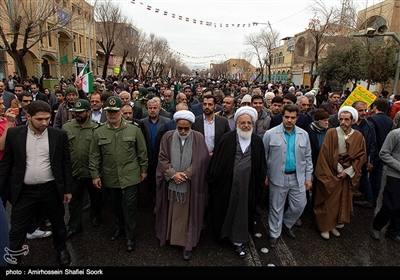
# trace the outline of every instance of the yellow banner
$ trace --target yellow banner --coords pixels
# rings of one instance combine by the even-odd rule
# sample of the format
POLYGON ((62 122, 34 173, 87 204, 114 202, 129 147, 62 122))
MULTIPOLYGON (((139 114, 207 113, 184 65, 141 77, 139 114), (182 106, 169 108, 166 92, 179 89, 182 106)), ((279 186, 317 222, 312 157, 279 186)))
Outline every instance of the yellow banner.
POLYGON ((367 89, 360 85, 358 85, 351 93, 347 98, 342 104, 340 108, 344 106, 352 106, 353 103, 357 101, 362 101, 366 103, 367 104, 367 108, 374 102, 377 97, 376 95, 369 91, 367 89))
POLYGON ((120 72, 120 68, 114 68, 114 74, 119 74, 120 72))

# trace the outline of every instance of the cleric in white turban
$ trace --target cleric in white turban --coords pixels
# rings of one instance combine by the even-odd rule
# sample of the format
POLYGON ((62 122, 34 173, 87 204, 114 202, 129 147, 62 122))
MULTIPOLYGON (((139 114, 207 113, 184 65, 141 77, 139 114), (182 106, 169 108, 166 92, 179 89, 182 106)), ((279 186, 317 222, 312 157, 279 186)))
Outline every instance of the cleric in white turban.
POLYGON ((338 112, 338 117, 340 117, 340 114, 343 112, 348 112, 353 116, 351 117, 355 120, 355 124, 358 120, 358 113, 356 109, 354 107, 350 106, 343 106, 338 112))
POLYGON ((174 113, 173 118, 175 122, 178 120, 182 119, 187 120, 192 123, 196 122, 195 121, 195 117, 194 115, 191 111, 185 110, 181 110, 174 113))
POLYGON ((244 114, 248 114, 252 119, 254 123, 257 121, 258 115, 256 109, 252 108, 254 107, 247 106, 243 106, 245 107, 241 107, 235 112, 234 119, 236 121, 238 117, 244 114))

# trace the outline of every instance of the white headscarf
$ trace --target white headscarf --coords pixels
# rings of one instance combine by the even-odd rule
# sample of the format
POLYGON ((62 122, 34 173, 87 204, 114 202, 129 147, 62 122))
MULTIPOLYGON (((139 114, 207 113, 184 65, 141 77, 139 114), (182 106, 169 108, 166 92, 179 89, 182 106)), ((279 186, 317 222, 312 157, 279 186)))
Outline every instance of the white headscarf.
POLYGON ((253 107, 247 106, 243 106, 245 107, 241 107, 235 112, 234 119, 236 121, 238 117, 244 114, 246 114, 250 115, 254 123, 255 121, 256 123, 258 116, 257 111, 253 107))
POLYGON ((347 112, 351 113, 352 116, 356 123, 358 120, 358 113, 356 109, 354 107, 350 106, 343 106, 338 112, 338 117, 340 117, 340 114, 343 112, 347 112))
POLYGON ((195 118, 194 114, 190 111, 186 110, 180 110, 176 112, 175 112, 173 116, 174 121, 176 122, 178 120, 182 119, 187 120, 192 123, 194 123, 195 119, 195 118))

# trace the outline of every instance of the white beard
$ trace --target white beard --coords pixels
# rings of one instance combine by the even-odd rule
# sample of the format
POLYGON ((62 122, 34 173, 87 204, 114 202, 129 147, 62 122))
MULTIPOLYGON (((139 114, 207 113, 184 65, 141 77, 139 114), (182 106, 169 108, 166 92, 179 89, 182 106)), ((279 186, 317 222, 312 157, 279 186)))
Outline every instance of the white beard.
POLYGON ((238 127, 237 126, 237 130, 240 137, 244 139, 250 139, 253 131, 253 128, 251 128, 251 130, 247 132, 246 132, 242 130, 238 127))
POLYGON ((178 129, 176 129, 176 131, 178 135, 178 137, 182 140, 186 140, 189 136, 191 132, 191 130, 186 134, 188 135, 183 136, 179 134, 178 129))

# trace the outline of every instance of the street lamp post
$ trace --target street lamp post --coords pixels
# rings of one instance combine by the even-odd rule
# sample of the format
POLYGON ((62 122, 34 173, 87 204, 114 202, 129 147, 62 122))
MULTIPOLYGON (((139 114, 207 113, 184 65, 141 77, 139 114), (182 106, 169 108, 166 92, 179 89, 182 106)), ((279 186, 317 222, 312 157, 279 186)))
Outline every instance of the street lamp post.
MULTIPOLYGON (((368 28, 366 33, 354 34, 351 36, 356 37, 371 37, 388 36, 393 37, 398 44, 400 45, 400 37, 394 32, 389 32, 375 33, 375 29, 371 28, 368 28)), ((399 76, 400 70, 399 72, 400 64, 400 48, 399 50, 396 65, 396 70, 394 79, 393 94, 397 94, 399 76)))

